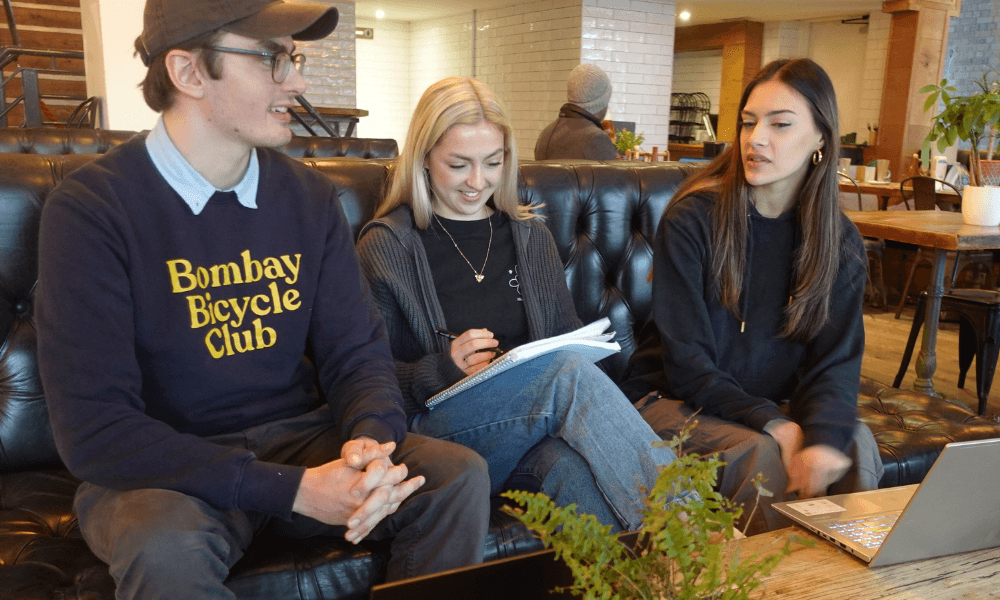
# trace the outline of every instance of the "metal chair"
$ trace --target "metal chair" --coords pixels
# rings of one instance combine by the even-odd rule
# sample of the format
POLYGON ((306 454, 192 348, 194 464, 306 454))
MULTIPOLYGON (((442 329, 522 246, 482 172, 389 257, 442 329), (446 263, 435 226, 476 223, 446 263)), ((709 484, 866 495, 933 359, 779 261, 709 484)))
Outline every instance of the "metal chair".
MULTIPOLYGON (((982 416, 986 414, 987 403, 1000 351, 1000 293, 992 290, 958 289, 942 295, 941 310, 957 315, 959 320, 959 375, 957 385, 958 389, 964 389, 966 377, 974 356, 976 360, 976 387, 978 402, 978 414, 982 416)), ((925 319, 927 292, 922 292, 918 300, 916 312, 901 362, 892 387, 899 388, 906 373, 919 332, 925 319)))
MULTIPOLYGON (((883 275, 883 263, 885 244, 884 240, 865 237, 863 241, 868 263, 868 273, 864 297, 864 301, 877 308, 886 307, 888 294, 883 275)), ((851 182, 856 190, 859 211, 863 210, 862 193, 857 181, 853 178, 846 174, 837 172, 841 177, 851 182)))
MULTIPOLYGON (((934 210, 938 206, 935 186, 936 182, 949 187, 957 194, 960 203, 962 194, 954 185, 946 181, 926 176, 915 176, 903 180, 900 184, 901 193, 906 210, 934 210), (912 209, 910 205, 911 199, 913 204, 912 209)), ((977 264, 985 267, 988 287, 993 287, 992 266, 992 253, 964 251, 948 251, 948 260, 954 263, 946 290, 947 293, 953 289, 959 272, 968 264, 977 264)), ((916 255, 910 268, 894 318, 899 319, 907 299, 916 269, 922 260, 929 260, 930 253, 925 253, 925 248, 918 247, 916 255)))
POLYGON ((66 125, 71 128, 91 128, 96 129, 101 127, 102 115, 102 111, 101 99, 96 96, 91 96, 78 105, 67 120, 66 125))

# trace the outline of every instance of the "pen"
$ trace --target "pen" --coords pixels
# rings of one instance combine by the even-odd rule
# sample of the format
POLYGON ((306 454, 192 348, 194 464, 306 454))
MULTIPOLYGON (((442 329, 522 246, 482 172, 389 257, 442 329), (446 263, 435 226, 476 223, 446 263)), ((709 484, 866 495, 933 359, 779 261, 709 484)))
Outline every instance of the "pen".
MULTIPOLYGON (((460 335, 442 328, 436 328, 435 330, 437 334, 445 337, 451 340, 455 340, 460 335)), ((498 347, 496 348, 486 348, 479 351, 488 351, 493 353, 495 358, 500 356, 505 352, 498 347)))
POLYGON ((441 328, 436 328, 435 330, 437 334, 441 335, 447 338, 452 340, 457 339, 458 335, 445 329, 441 328))

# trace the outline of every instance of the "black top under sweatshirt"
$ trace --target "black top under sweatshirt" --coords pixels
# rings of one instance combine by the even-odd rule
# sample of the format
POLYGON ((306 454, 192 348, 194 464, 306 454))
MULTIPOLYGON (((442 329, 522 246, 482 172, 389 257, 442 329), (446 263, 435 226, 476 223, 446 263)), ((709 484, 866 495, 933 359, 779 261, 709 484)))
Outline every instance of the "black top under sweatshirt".
POLYGON ((496 210, 487 220, 459 221, 440 217, 432 218, 428 228, 419 231, 433 275, 434 284, 449 330, 458 334, 470 329, 487 329, 493 333, 503 351, 507 351, 529 341, 528 322, 521 295, 517 271, 517 259, 509 216, 496 210), (462 254, 469 259, 476 270, 481 270, 484 277, 480 283, 476 281, 474 272, 462 254), (487 253, 486 268, 482 268, 487 253), (489 228, 492 224, 492 237, 489 228))
POLYGON ((57 448, 67 467, 80 479, 113 489, 161 488, 186 493, 223 510, 242 509, 288 518, 304 469, 259 461, 251 451, 217 445, 203 438, 300 415, 318 407, 317 381, 331 408, 343 441, 365 434, 381 442, 405 438, 405 418, 385 328, 362 279, 348 224, 331 180, 273 150, 259 149, 258 209, 249 209, 219 193, 197 216, 152 165, 142 134, 68 176, 48 198, 41 219, 37 313, 40 368, 57 448), (308 343, 313 351, 316 368, 303 358, 308 343))
POLYGON ((746 328, 741 333, 741 321, 722 305, 711 278, 712 252, 712 222, 710 212, 715 194, 689 196, 670 204, 657 230, 653 251, 653 313, 640 336, 639 347, 632 357, 622 387, 633 402, 653 391, 681 400, 705 413, 729 419, 760 431, 770 420, 785 418, 778 404, 789 401, 789 416, 803 428, 806 445, 827 444, 843 452, 852 438, 857 414, 857 398, 864 341, 862 304, 866 272, 862 239, 855 226, 843 215, 840 263, 830 301, 830 320, 817 336, 808 343, 791 342, 780 336, 792 283, 792 267, 799 238, 796 209, 770 220, 751 207, 749 267, 740 301, 746 328))

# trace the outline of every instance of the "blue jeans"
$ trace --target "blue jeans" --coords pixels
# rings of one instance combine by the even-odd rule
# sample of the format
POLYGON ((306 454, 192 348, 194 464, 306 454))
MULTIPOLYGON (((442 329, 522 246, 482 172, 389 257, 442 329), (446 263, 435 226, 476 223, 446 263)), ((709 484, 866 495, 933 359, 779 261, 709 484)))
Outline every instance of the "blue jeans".
POLYGON ((650 445, 660 439, 610 379, 590 361, 572 352, 556 352, 534 359, 494 377, 415 417, 409 426, 412 432, 458 443, 473 449, 485 458, 488 464, 492 495, 500 492, 525 455, 548 436, 562 440, 582 458, 581 462, 568 455, 553 471, 565 479, 571 469, 581 478, 594 478, 595 486, 568 486, 558 501, 564 504, 572 502, 585 506, 605 502, 623 529, 634 530, 640 526, 644 495, 642 488, 651 489, 658 474, 657 465, 665 465, 676 458, 668 448, 655 448, 650 445), (600 498, 580 497, 576 494, 599 494, 600 498))

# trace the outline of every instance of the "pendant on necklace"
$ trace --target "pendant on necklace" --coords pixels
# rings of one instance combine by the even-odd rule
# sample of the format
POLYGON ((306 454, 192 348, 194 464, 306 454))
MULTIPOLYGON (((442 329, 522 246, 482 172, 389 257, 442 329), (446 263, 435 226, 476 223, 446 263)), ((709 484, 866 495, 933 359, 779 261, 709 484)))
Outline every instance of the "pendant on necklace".
POLYGON ((478 274, 476 274, 475 277, 478 283, 479 282, 480 282, 484 279, 484 275, 478 274))

